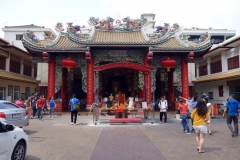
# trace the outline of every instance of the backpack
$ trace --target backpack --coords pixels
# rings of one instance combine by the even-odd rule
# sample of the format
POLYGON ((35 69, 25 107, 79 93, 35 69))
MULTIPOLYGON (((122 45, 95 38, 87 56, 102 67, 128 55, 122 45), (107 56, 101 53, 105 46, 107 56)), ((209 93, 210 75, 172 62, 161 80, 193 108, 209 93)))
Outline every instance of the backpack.
POLYGON ((25 100, 24 105, 25 108, 29 106, 30 105, 28 100, 29 99, 25 100))

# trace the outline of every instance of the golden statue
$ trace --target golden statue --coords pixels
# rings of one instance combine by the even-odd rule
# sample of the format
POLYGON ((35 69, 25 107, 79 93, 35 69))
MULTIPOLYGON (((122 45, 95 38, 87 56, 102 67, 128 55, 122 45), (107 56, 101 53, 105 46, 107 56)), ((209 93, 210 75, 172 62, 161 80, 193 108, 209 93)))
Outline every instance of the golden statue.
POLYGON ((114 97, 113 98, 112 92, 109 97, 110 101, 113 101, 114 97))

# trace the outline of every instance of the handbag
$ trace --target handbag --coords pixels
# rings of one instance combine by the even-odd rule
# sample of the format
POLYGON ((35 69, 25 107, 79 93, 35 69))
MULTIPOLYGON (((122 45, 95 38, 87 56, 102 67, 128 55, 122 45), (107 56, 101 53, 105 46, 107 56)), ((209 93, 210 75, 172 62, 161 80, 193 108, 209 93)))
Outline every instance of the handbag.
POLYGON ((74 102, 72 98, 72 102, 74 110, 78 111, 79 109, 79 105, 78 104, 74 104, 74 102))

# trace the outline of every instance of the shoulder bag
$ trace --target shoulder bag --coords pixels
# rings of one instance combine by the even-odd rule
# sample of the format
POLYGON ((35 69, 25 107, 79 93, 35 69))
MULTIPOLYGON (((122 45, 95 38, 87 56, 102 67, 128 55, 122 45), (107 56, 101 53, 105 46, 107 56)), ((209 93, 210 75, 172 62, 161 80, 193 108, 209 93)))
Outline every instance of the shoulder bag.
POLYGON ((78 111, 79 109, 79 105, 78 104, 74 104, 74 102, 72 98, 72 103, 75 111, 78 111))

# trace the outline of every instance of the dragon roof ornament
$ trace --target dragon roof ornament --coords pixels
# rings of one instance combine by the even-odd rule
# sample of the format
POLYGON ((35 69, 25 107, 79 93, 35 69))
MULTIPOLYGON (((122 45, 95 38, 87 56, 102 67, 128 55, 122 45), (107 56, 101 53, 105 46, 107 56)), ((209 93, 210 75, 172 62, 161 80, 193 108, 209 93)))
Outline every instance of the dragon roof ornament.
POLYGON ((120 31, 118 32, 125 31, 140 31, 142 26, 148 23, 147 19, 139 19, 141 18, 136 19, 132 19, 128 16, 123 19, 116 19, 116 20, 110 17, 106 17, 106 19, 99 20, 99 18, 91 17, 90 18, 88 21, 89 24, 96 27, 96 30, 107 31, 120 31))

